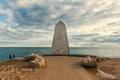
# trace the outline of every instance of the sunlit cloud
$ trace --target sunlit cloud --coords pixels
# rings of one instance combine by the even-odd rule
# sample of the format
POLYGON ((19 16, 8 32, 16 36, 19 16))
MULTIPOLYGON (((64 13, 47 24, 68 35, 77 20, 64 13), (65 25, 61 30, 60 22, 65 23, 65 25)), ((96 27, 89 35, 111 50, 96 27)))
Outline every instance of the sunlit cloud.
POLYGON ((51 46, 52 44, 54 29, 56 23, 60 20, 61 20, 66 24, 69 42, 70 46, 74 46, 78 47, 85 46, 99 46, 120 46, 120 5, 120 1, 118 0, 108 0, 110 1, 104 0, 1 0, 0 3, 0 46, 27 46, 31 47, 46 46, 51 46))

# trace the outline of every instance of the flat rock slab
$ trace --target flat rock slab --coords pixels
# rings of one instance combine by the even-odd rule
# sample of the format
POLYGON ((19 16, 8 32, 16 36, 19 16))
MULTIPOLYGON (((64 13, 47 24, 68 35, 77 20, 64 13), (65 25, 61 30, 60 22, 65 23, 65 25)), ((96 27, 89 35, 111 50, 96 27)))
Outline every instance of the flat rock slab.
POLYGON ((47 67, 40 72, 41 79, 39 77, 39 80, 96 80, 100 80, 97 76, 89 72, 82 67, 81 68, 80 62, 82 58, 80 57, 76 57, 60 56, 45 56, 45 60, 46 60, 48 64, 47 67))

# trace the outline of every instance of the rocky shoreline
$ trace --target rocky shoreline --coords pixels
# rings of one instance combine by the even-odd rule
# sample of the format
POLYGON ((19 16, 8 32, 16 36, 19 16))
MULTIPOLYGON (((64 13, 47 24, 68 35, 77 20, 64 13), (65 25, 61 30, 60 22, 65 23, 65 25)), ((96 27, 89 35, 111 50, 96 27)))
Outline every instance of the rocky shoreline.
POLYGON ((120 59, 118 58, 102 58, 94 56, 87 56, 81 61, 81 65, 89 71, 90 71, 100 77, 101 80, 120 80, 120 69, 119 71, 120 63, 120 59))
POLYGON ((0 64, 0 80, 29 80, 29 78, 36 70, 39 71, 40 69, 38 68, 42 68, 45 67, 45 62, 44 58, 40 55, 36 54, 33 54, 29 55, 23 58, 19 58, 11 60, 1 61, 0 64))
MULTIPOLYGON (((0 80, 32 80, 29 78, 34 77, 33 74, 36 73, 36 75, 39 71, 39 74, 42 70, 43 69, 44 69, 46 63, 45 58, 44 60, 45 54, 43 57, 40 55, 34 55, 33 57, 33 54, 30 55, 23 58, 16 59, 3 61, 0 62, 0 80)), ((106 58, 100 58, 100 61, 97 62, 97 65, 96 70, 101 70, 107 73, 117 77, 118 79, 116 80, 120 80, 120 69, 119 71, 120 65, 120 59, 118 58, 119 59, 115 58, 114 59, 106 58)), ((92 73, 95 71, 92 70, 88 70, 92 73)), ((78 57, 84 59, 86 58, 84 57, 78 57)), ((99 77, 102 79, 100 80, 104 80, 104 78, 99 77)), ((95 57, 91 57, 95 59, 97 58, 95 57)), ((53 57, 53 58, 55 57, 51 56, 49 57, 53 57)))
POLYGON ((99 63, 98 64, 98 68, 96 69, 101 70, 112 75, 117 77, 118 79, 119 80, 120 80, 120 68, 119 70, 120 66, 120 58, 103 58, 103 61, 99 63))

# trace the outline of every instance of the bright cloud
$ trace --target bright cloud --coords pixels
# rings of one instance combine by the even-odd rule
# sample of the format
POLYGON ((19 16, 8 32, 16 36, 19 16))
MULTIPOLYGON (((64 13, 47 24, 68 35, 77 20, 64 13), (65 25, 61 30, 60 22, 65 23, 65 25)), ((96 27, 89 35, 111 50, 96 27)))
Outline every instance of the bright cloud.
POLYGON ((30 47, 37 46, 35 47, 42 46, 51 46, 55 24, 60 20, 63 20, 67 27, 67 31, 69 40, 70 46, 78 46, 76 47, 85 46, 120 46, 120 5, 120 1, 118 0, 68 0, 0 0, 0 46, 32 46, 30 47))

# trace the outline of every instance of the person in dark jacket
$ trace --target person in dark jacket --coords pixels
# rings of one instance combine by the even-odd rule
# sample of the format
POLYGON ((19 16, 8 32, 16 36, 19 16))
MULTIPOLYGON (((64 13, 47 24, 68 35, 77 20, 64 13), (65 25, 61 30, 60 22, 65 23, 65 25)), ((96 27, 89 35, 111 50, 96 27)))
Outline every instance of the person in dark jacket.
POLYGON ((13 59, 15 59, 15 55, 13 55, 13 59))
POLYGON ((10 54, 9 57, 10 61, 12 58, 12 56, 10 54))

